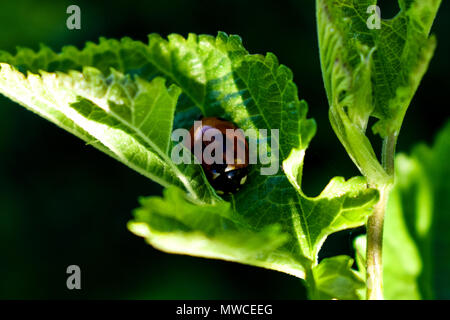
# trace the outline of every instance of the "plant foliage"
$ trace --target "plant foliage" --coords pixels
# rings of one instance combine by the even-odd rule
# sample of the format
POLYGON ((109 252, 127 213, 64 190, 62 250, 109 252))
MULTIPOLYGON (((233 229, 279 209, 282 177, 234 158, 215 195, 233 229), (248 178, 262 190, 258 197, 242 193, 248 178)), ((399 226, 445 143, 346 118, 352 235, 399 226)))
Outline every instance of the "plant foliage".
POLYGON ((358 177, 346 181, 339 177, 332 179, 319 196, 312 198, 304 194, 301 188, 304 154, 316 130, 315 121, 306 118, 307 104, 299 99, 292 73, 286 66, 279 64, 274 54, 252 55, 245 50, 239 37, 219 33, 217 37, 191 34, 186 38, 174 34, 165 39, 152 33, 147 44, 127 38, 116 40, 102 38, 98 44, 89 43, 81 50, 71 46, 63 48, 61 53, 56 53, 44 46, 37 52, 21 47, 15 55, 0 52, 0 92, 166 188, 163 197, 154 196, 141 199, 141 207, 135 211, 135 219, 128 224, 130 230, 146 239, 151 245, 164 251, 233 261, 281 271, 306 279, 311 289, 311 297, 352 299, 362 284, 360 277, 352 270, 350 257, 334 257, 318 263, 318 253, 326 237, 333 232, 363 225, 378 199, 378 191, 368 188, 365 179, 358 177), (280 159, 270 159, 282 163, 282 170, 271 176, 260 175, 261 164, 252 166, 248 183, 234 196, 220 198, 208 183, 200 166, 196 164, 175 164, 170 156, 175 143, 170 138, 173 129, 190 126, 199 115, 225 117, 244 129, 256 129, 257 135, 251 139, 263 139, 258 129, 280 129, 280 159), (344 290, 338 286, 342 280, 350 285, 344 290))
POLYGON ((430 35, 430 30, 442 0, 398 0, 400 11, 393 19, 381 19, 380 28, 368 28, 368 21, 370 16, 367 12, 368 8, 377 4, 377 0, 317 0, 317 17, 319 44, 323 78, 330 108, 330 120, 334 130, 352 159, 371 184, 379 186, 389 183, 390 178, 380 164, 369 140, 366 135, 366 130, 370 116, 378 119, 372 130, 383 138, 398 136, 406 111, 428 67, 436 46, 436 39, 430 35))

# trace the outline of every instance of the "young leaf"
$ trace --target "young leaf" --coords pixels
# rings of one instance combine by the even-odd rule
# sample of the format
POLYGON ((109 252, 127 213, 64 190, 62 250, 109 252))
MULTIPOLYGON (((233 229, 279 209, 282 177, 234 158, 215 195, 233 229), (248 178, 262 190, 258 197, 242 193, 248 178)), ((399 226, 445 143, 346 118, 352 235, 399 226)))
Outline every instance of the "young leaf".
POLYGON ((355 178, 345 181, 341 178, 334 178, 321 194, 314 198, 307 197, 300 189, 304 153, 315 132, 315 121, 306 118, 307 104, 299 99, 291 70, 279 64, 274 54, 250 55, 244 48, 239 37, 219 33, 218 37, 189 35, 188 39, 172 34, 167 41, 156 35, 150 35, 148 45, 125 38, 120 41, 101 39, 98 45, 89 43, 82 51, 68 46, 59 55, 44 47, 36 53, 22 48, 14 58, 7 53, 0 56, 0 91, 11 98, 75 134, 150 178, 168 187, 163 198, 153 197, 142 201, 142 208, 136 211, 136 219, 128 225, 130 229, 156 247, 167 251, 229 260, 278 270, 303 278, 317 262, 317 255, 323 242, 330 233, 364 224, 378 198, 377 190, 368 189, 365 179, 355 178), (172 145, 168 144, 171 128, 191 125, 199 111, 207 116, 220 116, 231 120, 244 130, 255 129, 248 139, 269 142, 269 163, 252 165, 248 181, 237 194, 223 200, 214 193, 198 165, 175 165, 170 156, 172 145), (273 175, 262 175, 261 170, 269 166, 277 169, 273 175), (284 172, 278 169, 282 161, 284 172), (279 130, 279 144, 275 133, 279 130), (266 136, 262 129, 270 130, 266 136))
POLYGON ((421 1, 417 0, 409 1, 399 0, 400 12, 391 20, 381 20, 380 28, 369 28, 368 23, 370 16, 367 12, 370 7, 376 5, 377 0, 317 0, 317 18, 322 71, 330 108, 330 120, 337 135, 351 157, 364 175, 373 183, 384 184, 388 179, 377 159, 365 131, 370 116, 379 119, 372 129, 383 138, 390 136, 397 137, 406 111, 433 55, 436 40, 428 35, 440 4, 440 0, 421 1))
MULTIPOLYGON (((450 173, 447 163, 450 156, 450 121, 439 134, 432 149, 422 144, 413 149, 411 157, 400 153, 396 160, 396 184, 390 195, 386 216, 383 247, 384 289, 386 299, 449 299, 448 289, 450 285, 450 278, 447 271, 450 266, 450 244, 448 240, 447 231, 450 226, 450 219, 448 215, 450 211, 450 203, 448 195, 450 191, 450 173)), ((357 248, 359 252, 358 256, 365 256, 364 242, 360 242, 357 248)), ((362 259, 358 265, 364 264, 362 259)))
POLYGON ((318 300, 327 300, 331 299, 348 300, 355 300, 359 299, 359 291, 365 288, 365 284, 356 271, 352 270, 353 259, 347 256, 336 256, 331 258, 327 258, 323 260, 316 266, 312 270, 312 276, 309 280, 310 290, 308 293, 311 299, 318 300))

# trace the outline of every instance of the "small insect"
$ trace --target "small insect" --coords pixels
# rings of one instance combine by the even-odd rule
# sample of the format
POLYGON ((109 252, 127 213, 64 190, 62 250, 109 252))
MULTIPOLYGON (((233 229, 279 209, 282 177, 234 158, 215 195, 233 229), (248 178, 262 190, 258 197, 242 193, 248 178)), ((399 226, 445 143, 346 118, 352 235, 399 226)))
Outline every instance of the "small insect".
MULTIPOLYGON (((218 194, 225 194, 234 193, 239 190, 240 186, 246 182, 248 173, 249 151, 247 142, 244 135, 227 134, 227 129, 237 130, 238 127, 225 119, 213 117, 201 118, 201 125, 196 127, 195 125, 190 129, 191 143, 191 150, 194 154, 194 147, 196 143, 201 144, 202 148, 202 155, 206 147, 214 141, 214 137, 209 141, 204 141, 203 136, 209 129, 217 129, 222 134, 223 150, 223 159, 222 163, 217 163, 207 164, 203 159, 199 159, 206 175, 210 183, 214 188, 218 194), (232 163, 227 163, 226 159, 227 149, 233 146, 233 159, 232 163), (244 154, 244 159, 241 158, 244 154)), ((214 150, 212 155, 214 157, 214 150)))

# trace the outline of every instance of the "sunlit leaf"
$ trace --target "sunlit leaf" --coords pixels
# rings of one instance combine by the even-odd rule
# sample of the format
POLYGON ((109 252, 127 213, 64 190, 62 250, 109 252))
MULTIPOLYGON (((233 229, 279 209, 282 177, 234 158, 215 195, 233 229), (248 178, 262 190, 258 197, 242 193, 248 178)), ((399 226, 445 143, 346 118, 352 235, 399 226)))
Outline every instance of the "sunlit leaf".
MULTIPOLYGON (((165 187, 164 197, 141 198, 141 207, 135 211, 135 219, 129 223, 130 230, 143 237, 152 245, 164 251, 228 260, 278 270, 304 279, 318 263, 318 253, 327 236, 334 232, 364 224, 378 198, 378 191, 368 188, 365 180, 360 177, 349 179, 333 178, 321 194, 313 198, 304 194, 301 188, 304 154, 316 130, 315 122, 306 117, 308 107, 305 101, 300 101, 291 70, 279 63, 274 54, 252 55, 245 50, 239 37, 219 33, 217 37, 190 34, 187 38, 172 34, 167 40, 155 34, 150 35, 148 44, 126 38, 119 41, 102 39, 99 44, 88 43, 82 51, 68 46, 58 54, 45 47, 38 52, 20 48, 16 56, 0 53, 0 92, 79 137, 165 187), (247 182, 236 195, 218 197, 207 181, 200 166, 192 164, 175 164, 169 156, 175 144, 169 140, 173 128, 190 127, 199 114, 222 117, 232 121, 244 130, 255 129, 248 139, 268 142, 269 162, 252 165, 247 182), (266 176, 261 171, 271 166, 276 169, 274 173, 266 176)), ((316 274, 316 282, 324 283, 316 274)))

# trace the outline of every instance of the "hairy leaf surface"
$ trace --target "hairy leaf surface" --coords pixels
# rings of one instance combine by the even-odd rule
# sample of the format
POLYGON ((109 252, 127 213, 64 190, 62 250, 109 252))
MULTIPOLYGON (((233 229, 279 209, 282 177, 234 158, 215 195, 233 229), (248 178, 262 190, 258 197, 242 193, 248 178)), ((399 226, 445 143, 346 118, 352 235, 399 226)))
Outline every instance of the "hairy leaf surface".
POLYGON ((143 198, 129 229, 143 237, 152 245, 165 251, 234 261, 269 268, 304 278, 317 263, 317 254, 326 237, 334 232, 364 224, 378 198, 378 191, 368 188, 365 180, 360 177, 350 179, 334 178, 319 196, 312 198, 305 195, 301 189, 304 154, 316 130, 314 121, 306 118, 307 103, 299 100, 292 73, 287 67, 279 64, 274 54, 252 55, 245 50, 239 37, 221 33, 216 37, 190 34, 186 39, 176 34, 164 39, 157 35, 150 35, 148 44, 126 38, 119 41, 102 39, 99 44, 88 43, 82 51, 68 46, 58 54, 45 47, 38 52, 20 48, 16 56, 0 53, 0 92, 79 137, 167 188, 163 197, 143 198), (254 129, 248 140, 268 141, 269 163, 252 165, 248 181, 236 195, 221 198, 214 193, 199 165, 175 165, 170 156, 173 145, 170 135, 174 128, 190 127, 199 114, 223 117, 232 121, 244 130, 254 129), (277 171, 274 175, 261 175, 261 169, 275 164, 277 171), (272 133, 271 129, 278 130, 279 144, 272 133))
POLYGON ((323 78, 330 108, 330 120, 334 130, 352 159, 363 174, 374 184, 385 184, 389 178, 385 174, 365 133, 370 116, 379 119, 372 129, 383 138, 398 136, 405 113, 427 69, 434 52, 436 41, 430 34, 431 27, 442 0, 421 1, 417 0, 398 0, 400 11, 393 19, 381 19, 380 28, 374 28, 368 22, 374 13, 370 8, 377 4, 377 0, 316 0, 317 12, 318 34, 323 78))

